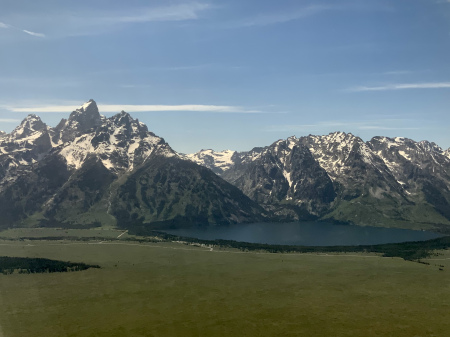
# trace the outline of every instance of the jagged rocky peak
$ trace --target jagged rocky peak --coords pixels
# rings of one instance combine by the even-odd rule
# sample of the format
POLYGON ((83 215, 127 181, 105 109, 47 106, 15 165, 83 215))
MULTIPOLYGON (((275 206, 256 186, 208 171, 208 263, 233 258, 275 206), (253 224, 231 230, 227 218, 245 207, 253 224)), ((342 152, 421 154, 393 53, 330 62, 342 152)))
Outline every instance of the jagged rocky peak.
POLYGON ((437 145, 436 143, 424 140, 419 142, 418 141, 418 145, 423 151, 430 152, 434 152, 443 153, 443 152, 442 148, 437 145))
POLYGON ((131 126, 132 124, 137 125, 144 125, 144 124, 139 122, 138 120, 133 118, 130 114, 122 110, 122 111, 109 118, 116 126, 131 126))
POLYGON ((104 116, 100 115, 96 102, 91 99, 71 113, 68 120, 62 119, 61 121, 54 130, 56 132, 53 138, 53 142, 55 143, 72 141, 77 135, 92 131, 101 126, 105 119, 104 116))
POLYGON ((338 132, 333 132, 328 134, 327 136, 323 136, 324 139, 340 143, 345 142, 362 141, 362 139, 361 138, 356 136, 351 133, 342 132, 340 131, 336 131, 338 132))
POLYGON ((301 137, 298 141, 308 146, 311 152, 314 154, 318 151, 321 153, 324 151, 331 151, 346 152, 351 150, 356 144, 364 147, 364 142, 361 138, 356 136, 351 133, 339 132, 333 132, 323 136, 310 135, 305 137, 301 137))
POLYGON ((153 133, 149 133, 147 126, 143 123, 139 122, 139 120, 134 118, 128 113, 122 110, 121 112, 107 119, 109 120, 110 126, 117 130, 116 132, 121 134, 125 134, 129 137, 136 136, 143 138, 147 137, 148 135, 155 136, 153 133))
POLYGON ((85 131, 101 124, 102 119, 97 106, 96 102, 92 99, 83 104, 82 106, 71 113, 68 122, 70 123, 77 122, 78 124, 77 128, 81 131, 85 131))
POLYGON ((351 133, 339 132, 333 132, 323 136, 310 135, 305 137, 301 137, 299 140, 300 143, 307 145, 311 152, 317 157, 318 155, 321 156, 326 152, 341 153, 343 152, 347 154, 356 146, 361 149, 367 147, 364 142, 361 138, 356 136, 351 133))
POLYGON ((298 142, 298 138, 294 135, 289 137, 288 136, 287 141, 289 143, 294 143, 298 142))
MULTIPOLYGON (((296 136, 292 136, 285 139, 280 139, 272 144, 270 147, 277 151, 280 149, 286 150, 284 149, 288 148, 292 150, 292 149, 294 146, 299 144, 298 139, 297 140, 296 136)), ((251 150, 254 151, 259 151, 260 148, 255 148, 251 150)))
POLYGON ((11 136, 17 139, 24 138, 29 136, 37 131, 39 131, 43 130, 47 128, 47 124, 43 123, 39 116, 33 114, 29 114, 21 123, 21 124, 12 131, 11 136))
POLYGON ((73 169, 79 169, 90 155, 93 153, 97 154, 106 168, 115 173, 119 174, 142 164, 151 156, 161 155, 167 157, 177 155, 163 139, 148 131, 146 125, 133 118, 127 113, 124 110, 108 118, 99 115, 94 101, 91 100, 75 111, 71 116, 67 122, 62 121, 55 129, 57 133, 53 140, 53 143, 62 146, 59 153, 66 158, 68 165, 73 169), (101 124, 84 131, 79 129, 78 122, 73 118, 88 112, 94 106, 94 111, 101 119, 101 124))
POLYGON ((4 131, 1 131, 0 129, 0 138, 1 138, 7 135, 8 134, 4 131))

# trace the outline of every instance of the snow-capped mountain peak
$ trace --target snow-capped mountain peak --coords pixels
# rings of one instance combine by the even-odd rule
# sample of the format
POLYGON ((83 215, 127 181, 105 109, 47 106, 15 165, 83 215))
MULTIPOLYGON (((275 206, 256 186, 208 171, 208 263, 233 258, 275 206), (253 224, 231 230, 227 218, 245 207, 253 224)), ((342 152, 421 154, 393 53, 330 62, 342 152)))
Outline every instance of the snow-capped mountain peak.
POLYGON ((98 108, 96 106, 96 102, 92 99, 91 99, 89 100, 85 103, 78 109, 76 110, 81 110, 85 111, 89 109, 91 106, 94 109, 98 108))
MULTIPOLYGON (((88 158, 93 155, 97 156, 106 168, 113 172, 118 173, 122 172, 126 170, 130 170, 146 161, 151 155, 175 156, 176 154, 165 141, 161 138, 148 131, 146 125, 133 118, 126 111, 122 111, 109 118, 102 119, 100 124, 98 124, 84 132, 76 128, 77 134, 66 144, 62 148, 60 154, 65 157, 69 166, 75 169, 79 169, 88 158)), ((96 103, 92 100, 75 111, 81 115, 87 113, 93 116, 100 116, 96 103)), ((64 135, 64 130, 74 130, 69 128, 70 122, 70 118, 62 132, 64 135)))
POLYGON ((361 138, 356 136, 351 133, 339 132, 334 132, 324 136, 312 136, 302 137, 299 141, 307 146, 315 158, 320 163, 321 167, 325 169, 332 180, 338 179, 348 170, 351 163, 356 157, 367 165, 376 166, 378 165, 377 160, 370 148, 361 138))
POLYGON ((86 130, 96 126, 101 123, 101 117, 97 105, 95 101, 91 99, 85 103, 79 108, 72 112, 68 120, 69 123, 75 124, 75 122, 79 124, 78 127, 81 130, 86 130))
POLYGON ((55 129, 55 134, 52 141, 56 144, 66 143, 73 140, 78 135, 94 130, 98 127, 105 121, 104 117, 100 115, 96 102, 91 99, 72 112, 67 120, 63 119, 55 129))
POLYGON ((11 138, 19 139, 24 138, 29 136, 37 131, 41 131, 47 128, 46 124, 42 122, 42 120, 37 116, 33 114, 30 114, 22 121, 20 125, 13 130, 10 134, 11 138))
POLYGON ((7 181, 11 181, 15 179, 14 177, 16 169, 22 169, 27 168, 38 161, 50 150, 52 146, 49 133, 50 129, 37 115, 30 114, 9 134, 3 134, 0 138, 0 186, 7 181))
POLYGON ((133 118, 127 113, 123 111, 109 118, 102 117, 94 100, 90 100, 72 112, 67 120, 63 119, 54 129, 44 124, 37 115, 28 115, 19 126, 10 134, 0 138, 0 160, 3 160, 3 167, 7 167, 4 174, 9 174, 9 168, 31 169, 32 165, 51 153, 53 155, 57 154, 64 157, 70 170, 79 169, 89 157, 97 157, 107 169, 115 173, 119 173, 130 170, 146 161, 150 156, 159 155, 168 157, 177 155, 163 139, 148 131, 146 125, 133 118))

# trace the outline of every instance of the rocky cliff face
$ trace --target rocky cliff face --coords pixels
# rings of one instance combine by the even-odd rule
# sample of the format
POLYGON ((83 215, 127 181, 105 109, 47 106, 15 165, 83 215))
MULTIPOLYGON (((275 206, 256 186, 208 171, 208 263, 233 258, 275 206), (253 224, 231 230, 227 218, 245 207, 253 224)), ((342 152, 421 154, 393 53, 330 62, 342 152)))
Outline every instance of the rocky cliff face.
POLYGON ((415 142, 409 139, 401 138, 375 137, 368 143, 374 151, 385 163, 392 175, 400 185, 406 197, 416 203, 425 202, 435 208, 445 218, 450 219, 450 162, 448 157, 444 151, 435 144, 427 141, 415 142))
POLYGON ((329 209, 335 198, 335 192, 331 181, 326 172, 315 160, 308 148, 302 144, 295 138, 290 138, 286 140, 280 140, 265 148, 257 148, 245 153, 241 153, 236 156, 234 165, 223 173, 222 177, 242 190, 247 196, 261 204, 268 210, 272 211, 276 216, 287 220, 310 219, 316 218, 329 209))

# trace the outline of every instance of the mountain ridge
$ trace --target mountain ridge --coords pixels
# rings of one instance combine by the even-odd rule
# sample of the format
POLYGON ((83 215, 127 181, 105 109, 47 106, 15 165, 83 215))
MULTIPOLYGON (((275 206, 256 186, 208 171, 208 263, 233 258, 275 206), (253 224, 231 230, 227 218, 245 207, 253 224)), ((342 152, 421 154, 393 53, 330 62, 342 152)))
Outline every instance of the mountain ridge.
MULTIPOLYGON (((284 214, 288 220, 301 220, 304 216, 301 211, 302 205, 307 205, 305 199, 294 193, 290 195, 283 192, 283 184, 285 191, 292 187, 291 172, 284 167, 284 159, 292 154, 294 148, 304 146, 310 151, 304 151, 304 158, 310 155, 332 181, 333 191, 325 193, 326 189, 313 185, 317 193, 324 192, 323 196, 315 198, 316 206, 322 202, 322 209, 311 207, 314 198, 309 196, 307 200, 310 204, 306 209, 310 215, 314 215, 318 219, 352 223, 362 225, 413 227, 417 229, 444 228, 450 225, 450 175, 450 162, 448 153, 434 143, 426 141, 416 142, 408 138, 398 137, 393 138, 377 136, 366 142, 350 133, 334 132, 327 135, 319 136, 311 135, 298 138, 291 136, 284 140, 279 140, 268 146, 256 148, 249 151, 235 152, 225 168, 214 171, 231 183, 241 188, 245 194, 254 200, 260 200, 264 195, 281 193, 284 197, 268 204, 268 208, 278 207, 278 214, 284 214), (257 177, 251 175, 256 166, 261 171, 257 177), (267 152, 272 152, 271 164, 267 158, 267 152), (326 200, 334 193, 334 201, 326 200), (263 174, 271 178, 262 179, 263 174), (276 154, 278 148, 282 148, 281 152, 276 154)), ((193 153, 186 157, 209 168, 215 161, 204 162, 203 157, 193 153)), ((312 178, 319 171, 315 168, 307 177, 312 178)), ((209 152, 210 157, 219 157, 220 153, 209 152)), ((319 183, 319 178, 314 178, 315 183, 319 183)), ((308 188, 302 186, 303 193, 308 188)))
POLYGON ((49 127, 37 115, 29 114, 10 134, 0 133, 0 227, 23 226, 118 226, 122 228, 133 226, 145 226, 149 228, 183 226, 198 224, 218 225, 244 222, 318 220, 365 225, 450 231, 450 149, 444 150, 434 143, 426 141, 416 142, 407 138, 377 136, 366 142, 351 133, 335 132, 321 136, 313 135, 281 139, 269 145, 242 152, 227 150, 217 152, 210 149, 191 154, 179 154, 162 138, 149 131, 146 125, 124 111, 107 118, 100 114, 95 100, 89 100, 54 127, 49 127))

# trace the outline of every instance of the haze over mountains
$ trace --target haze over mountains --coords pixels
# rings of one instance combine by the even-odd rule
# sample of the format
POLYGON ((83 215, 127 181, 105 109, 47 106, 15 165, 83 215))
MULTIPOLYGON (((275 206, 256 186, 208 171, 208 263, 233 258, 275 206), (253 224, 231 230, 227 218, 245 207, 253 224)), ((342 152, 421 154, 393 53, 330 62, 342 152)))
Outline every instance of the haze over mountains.
POLYGON ((11 134, 0 133, 0 227, 29 226, 86 227, 100 225, 127 228, 138 226, 153 228, 185 226, 195 224, 226 224, 244 222, 310 220, 316 219, 379 226, 442 230, 450 229, 450 150, 443 150, 435 144, 426 141, 418 142, 403 138, 375 137, 366 143, 352 134, 338 132, 323 136, 293 137, 245 152, 203 150, 191 155, 178 154, 165 141, 148 130, 146 126, 123 111, 109 118, 100 115, 96 103, 90 100, 53 128, 48 126, 36 115, 29 115, 11 134))

